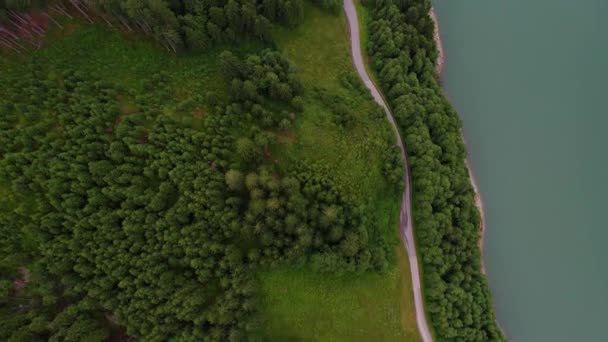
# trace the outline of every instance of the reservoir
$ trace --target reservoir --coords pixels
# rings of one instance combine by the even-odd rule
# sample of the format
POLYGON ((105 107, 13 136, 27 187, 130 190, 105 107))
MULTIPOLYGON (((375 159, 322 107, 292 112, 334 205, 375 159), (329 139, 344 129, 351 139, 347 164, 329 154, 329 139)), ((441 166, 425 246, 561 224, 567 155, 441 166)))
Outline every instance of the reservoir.
POLYGON ((484 259, 498 321, 511 341, 607 341, 608 319, 608 95, 606 83, 608 76, 608 1, 604 0, 434 0, 446 57, 442 80, 445 92, 463 120, 469 158, 484 202, 486 225, 484 259))

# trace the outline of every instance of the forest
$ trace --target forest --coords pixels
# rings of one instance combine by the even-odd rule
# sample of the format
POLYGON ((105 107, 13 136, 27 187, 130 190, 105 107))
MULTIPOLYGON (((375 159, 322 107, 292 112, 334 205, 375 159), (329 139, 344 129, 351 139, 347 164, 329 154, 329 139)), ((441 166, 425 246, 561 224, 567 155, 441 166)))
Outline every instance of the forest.
MULTIPOLYGON (((258 302, 255 274, 260 270, 284 264, 309 264, 313 271, 326 274, 384 272, 393 252, 369 207, 342 190, 323 163, 294 162, 284 166, 273 162, 272 154, 281 134, 292 127, 305 106, 304 96, 329 104, 335 126, 345 129, 356 121, 343 99, 321 88, 306 95, 294 65, 275 49, 265 48, 253 53, 221 51, 211 72, 218 77, 212 88, 196 81, 187 88, 205 89, 175 103, 173 96, 174 75, 161 71, 145 75, 133 86, 106 80, 98 66, 79 62, 73 58, 49 59, 34 55, 25 62, 0 59, 0 85, 0 230, 0 268, 2 296, 0 300, 0 339, 8 341, 101 341, 120 334, 143 340, 241 341, 255 336, 258 328, 255 318, 258 302), (178 119, 191 114, 199 123, 196 128, 178 119), (166 115, 168 103, 175 115, 166 115)), ((383 155, 383 176, 397 194, 402 186, 398 151, 388 148, 383 155)))
MULTIPOLYGON (((118 76, 110 80, 99 73, 112 73, 122 65, 87 64, 85 52, 76 49, 66 58, 45 59, 38 54, 14 61, 0 56, 0 261, 0 339, 8 341, 99 341, 118 336, 155 341, 167 340, 236 341, 252 339, 260 328, 255 315, 260 305, 256 274, 283 265, 307 265, 318 274, 348 274, 383 273, 394 260, 392 243, 382 231, 372 204, 348 192, 339 180, 340 174, 321 161, 275 162, 277 146, 311 108, 326 107, 331 119, 323 123, 348 133, 361 120, 351 112, 353 104, 333 90, 303 87, 297 67, 275 48, 275 28, 295 29, 304 19, 304 0, 222 1, 75 1, 60 2, 0 0, 1 34, 20 25, 15 13, 30 8, 55 8, 57 12, 107 23, 127 33, 150 37, 166 49, 186 56, 194 51, 213 54, 220 47, 216 65, 192 65, 185 78, 162 71, 147 72, 143 57, 136 84, 125 84, 118 76), (197 80, 198 73, 217 75, 211 80, 197 80), (241 52, 235 46, 256 46, 241 52)), ((410 161, 415 229, 423 268, 425 304, 438 340, 483 341, 504 339, 496 326, 486 279, 480 271, 479 234, 480 219, 464 161, 465 153, 459 118, 442 94, 434 70, 435 50, 429 0, 380 0, 366 5, 372 10, 368 51, 371 62, 401 130, 410 161)), ((395 143, 382 141, 381 175, 395 195, 403 188, 402 167, 395 143)), ((335 0, 312 1, 329 13, 339 13, 342 3, 335 0)), ((359 79, 341 75, 341 82, 357 92, 359 79)), ((371 110, 370 116, 384 120, 382 112, 371 110)), ((1 35, 3 44, 12 44, 11 35, 1 35)))
POLYGON ((425 305, 437 338, 441 340, 458 341, 492 341, 504 339, 496 324, 486 277, 481 273, 479 240, 480 214, 475 205, 474 194, 465 162, 466 152, 461 133, 461 121, 444 96, 434 71, 437 52, 433 39, 433 23, 428 14, 431 7, 430 0, 414 0, 402 1, 380 0, 371 6, 372 16, 369 28, 370 36, 368 50, 373 68, 378 76, 384 93, 388 99, 403 136, 410 166, 413 197, 413 215, 416 238, 420 251, 423 270, 425 305))
MULTIPOLYGON (((0 20, 13 20, 18 24, 21 18, 15 11, 25 10, 33 7, 44 8, 66 15, 70 12, 85 16, 92 23, 92 17, 101 16, 106 23, 122 26, 128 31, 139 30, 176 52, 183 49, 203 50, 219 43, 233 42, 244 36, 249 36, 270 42, 272 38, 272 26, 276 24, 293 27, 301 23, 303 18, 303 0, 209 0, 193 1, 173 0, 169 1, 161 0, 144 1, 140 0, 87 0, 50 1, 42 0, 32 2, 28 0, 1 0, 0 5, 0 20)), ((335 13, 341 9, 341 2, 337 0, 314 0, 319 6, 335 13)))

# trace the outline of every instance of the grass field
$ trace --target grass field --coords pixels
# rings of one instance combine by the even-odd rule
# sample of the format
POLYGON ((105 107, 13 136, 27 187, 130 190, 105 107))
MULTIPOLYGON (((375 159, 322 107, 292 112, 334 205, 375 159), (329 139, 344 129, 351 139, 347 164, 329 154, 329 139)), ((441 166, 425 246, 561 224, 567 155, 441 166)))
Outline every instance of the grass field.
POLYGON ((305 1, 305 15, 304 22, 296 28, 289 28, 276 27, 273 36, 280 48, 298 68, 305 86, 311 87, 320 86, 327 88, 332 91, 340 91, 341 87, 338 76, 343 73, 353 71, 349 52, 348 31, 344 17, 341 13, 337 16, 326 12, 305 1))
MULTIPOLYGON (((305 22, 294 30, 279 28, 275 34, 279 49, 295 64, 300 76, 304 81, 306 90, 304 97, 306 103, 305 110, 296 120, 295 139, 286 143, 277 152, 282 159, 295 158, 322 162, 331 166, 333 174, 344 190, 362 200, 378 194, 378 201, 387 200, 395 203, 399 195, 390 188, 382 176, 380 167, 382 151, 394 142, 393 132, 383 116, 375 117, 370 113, 379 109, 366 90, 349 89, 342 84, 341 79, 345 75, 351 75, 358 81, 351 62, 347 28, 342 13, 338 16, 327 13, 307 3, 305 4, 305 22), (333 114, 328 110, 327 105, 312 95, 314 89, 323 89, 345 102, 353 119, 346 129, 332 122, 333 114)), ((386 215, 396 214, 394 210, 386 215)))
POLYGON ((375 119, 369 114, 377 106, 366 93, 344 87, 340 80, 344 74, 353 73, 347 27, 343 13, 337 16, 326 13, 309 4, 305 8, 305 22, 295 30, 277 29, 275 35, 279 48, 295 63, 306 87, 306 110, 297 121, 294 135, 298 140, 285 144, 277 153, 283 160, 289 156, 313 162, 319 159, 330 165, 335 177, 344 190, 363 201, 371 203, 379 221, 383 233, 394 246, 395 254, 387 272, 382 274, 334 276, 315 273, 305 268, 281 268, 263 273, 260 277, 262 296, 261 319, 264 337, 270 340, 319 341, 419 341, 415 318, 409 267, 406 254, 399 240, 397 223, 399 203, 399 194, 387 185, 381 173, 381 153, 394 139, 389 124, 384 118, 375 119), (313 88, 322 88, 345 99, 357 121, 344 130, 332 124, 329 119, 331 115, 323 105, 310 94, 313 88))
POLYGON ((263 275, 262 290, 266 295, 263 300, 265 311, 265 333, 269 340, 280 341, 419 341, 416 325, 411 294, 405 291, 410 285, 409 274, 402 273, 407 267, 407 259, 403 250, 399 248, 398 264, 393 266, 387 274, 372 274, 338 277, 330 277, 300 269, 279 269, 263 275))

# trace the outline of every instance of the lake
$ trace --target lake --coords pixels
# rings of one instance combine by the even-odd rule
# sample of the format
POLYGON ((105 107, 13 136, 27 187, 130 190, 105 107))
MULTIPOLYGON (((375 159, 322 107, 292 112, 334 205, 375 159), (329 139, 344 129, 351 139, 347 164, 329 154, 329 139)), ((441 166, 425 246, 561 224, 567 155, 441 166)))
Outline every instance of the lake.
POLYGON ((484 258, 498 321, 512 341, 608 341, 608 310, 608 210, 607 206, 608 182, 603 178, 608 176, 608 96, 603 82, 608 75, 608 0, 508 0, 434 0, 446 56, 442 81, 446 94, 462 118, 469 156, 482 196, 486 213, 486 230, 484 258))

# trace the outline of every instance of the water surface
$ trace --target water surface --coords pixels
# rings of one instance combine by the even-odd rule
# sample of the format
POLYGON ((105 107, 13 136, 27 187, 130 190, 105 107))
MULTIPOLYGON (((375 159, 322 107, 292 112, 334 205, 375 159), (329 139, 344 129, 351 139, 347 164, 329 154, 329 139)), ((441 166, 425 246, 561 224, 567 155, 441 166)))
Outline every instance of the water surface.
POLYGON ((608 134, 608 94, 604 91, 608 68, 608 0, 508 0, 434 0, 447 60, 442 79, 447 94, 463 120, 470 159, 483 197, 487 222, 485 261, 498 319, 512 341, 608 341, 608 249, 608 199, 608 134))

